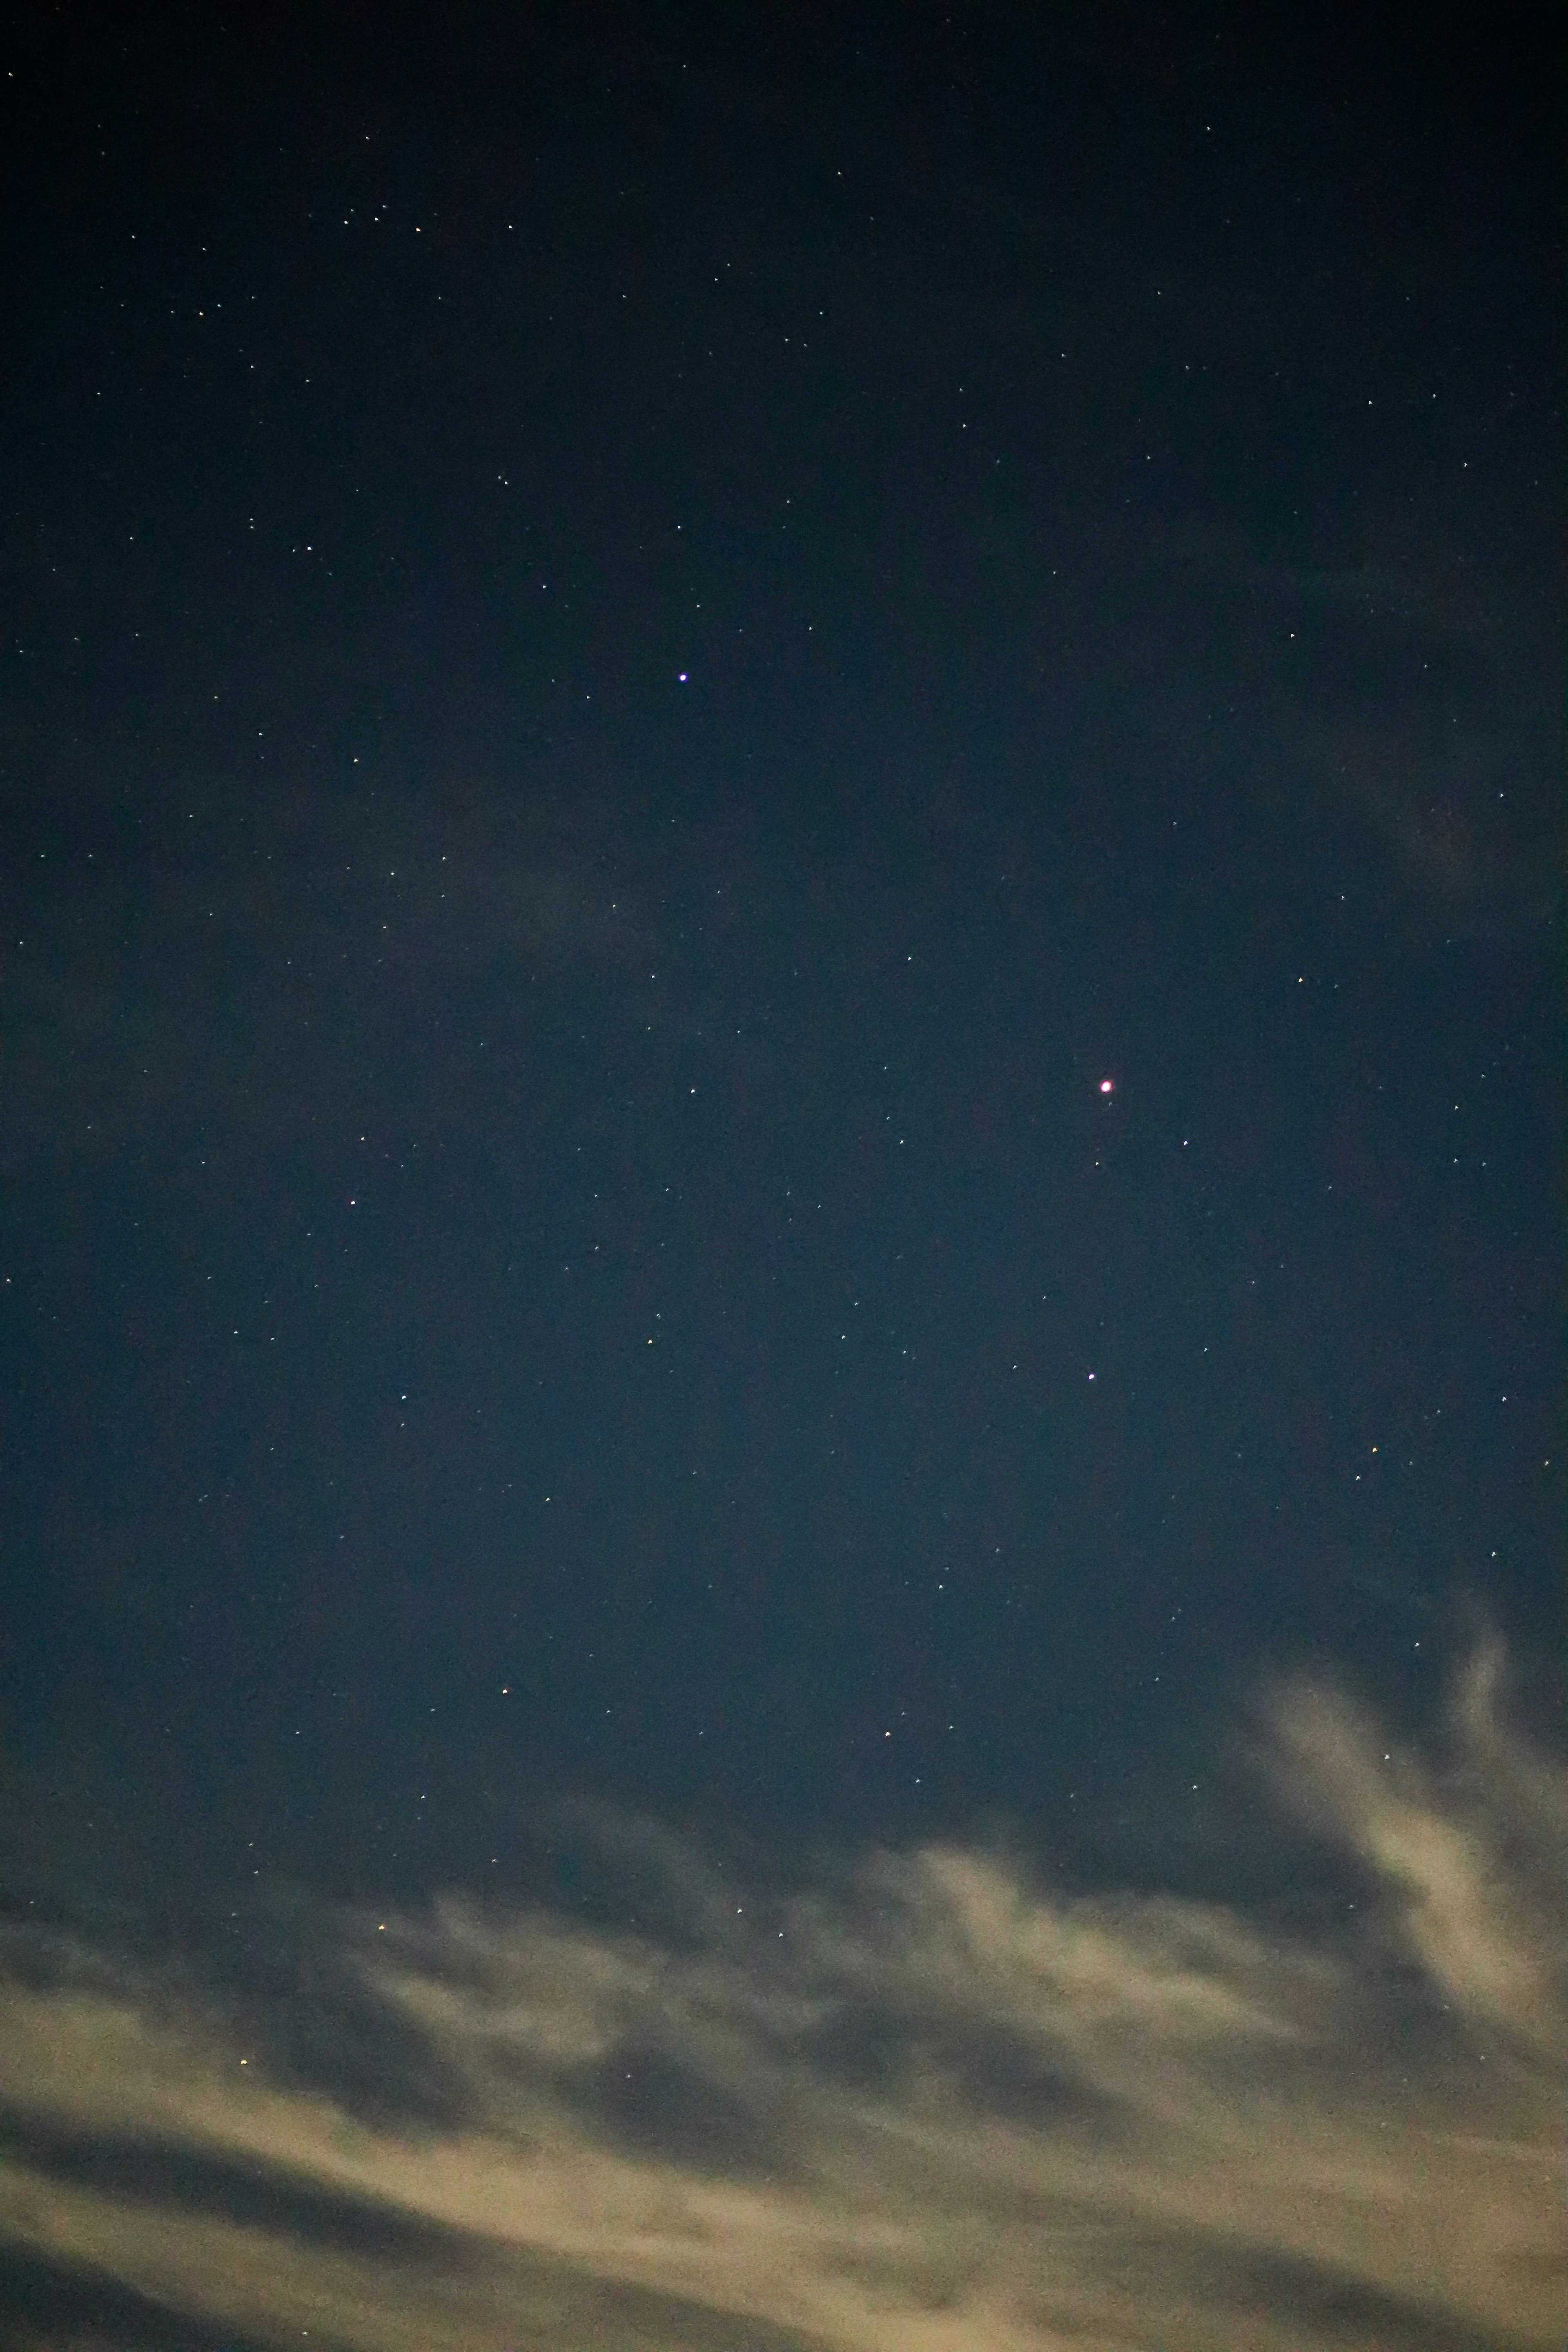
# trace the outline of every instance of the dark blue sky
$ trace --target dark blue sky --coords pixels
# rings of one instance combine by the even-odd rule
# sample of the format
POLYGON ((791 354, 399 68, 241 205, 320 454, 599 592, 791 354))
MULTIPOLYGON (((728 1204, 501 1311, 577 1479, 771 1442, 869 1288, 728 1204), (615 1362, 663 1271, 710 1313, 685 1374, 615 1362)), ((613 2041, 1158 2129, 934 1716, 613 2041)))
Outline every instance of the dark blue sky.
POLYGON ((79 6, 9 28, 0 116, 0 2343, 39 2352, 1551 2352, 1564 2340, 1562 1672, 1562 227, 1555 68, 1503 15, 1103 5, 79 6))
POLYGON ((1014 1823, 1071 1877, 1268 1866, 1209 1778, 1259 1679, 1310 1662, 1418 1721, 1480 1620, 1539 1654, 1560 1621, 1559 273, 1541 115, 1479 49, 1412 60, 1343 27, 964 9, 810 11, 711 24, 683 11, 145 26, 83 16, 37 34, 9 129, 4 712, 4 1748, 16 1784, 84 1872, 226 1884, 261 1870, 337 1893, 530 1884, 552 1807, 587 1795, 765 1851, 1014 1823))

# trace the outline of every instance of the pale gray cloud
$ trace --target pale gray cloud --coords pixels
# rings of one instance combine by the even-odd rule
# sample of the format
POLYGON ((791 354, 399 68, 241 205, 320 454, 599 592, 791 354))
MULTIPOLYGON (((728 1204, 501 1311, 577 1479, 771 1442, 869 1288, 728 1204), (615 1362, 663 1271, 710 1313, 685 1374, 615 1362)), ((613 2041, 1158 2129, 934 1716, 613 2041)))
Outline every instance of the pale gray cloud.
POLYGON ((1309 874, 1348 821, 1355 853, 1333 860, 1414 919, 1414 933, 1516 941, 1538 937, 1562 902, 1556 852, 1557 658, 1539 601, 1522 595, 1515 569, 1498 559, 1474 524, 1434 512, 1417 532, 1398 502, 1362 502, 1352 562, 1263 563, 1233 532, 1194 526, 1177 538, 1173 569, 1163 554, 1145 566, 1170 603, 1169 619, 1151 627, 1171 683, 1144 689, 1174 760, 1202 742, 1222 750, 1239 781, 1302 847, 1309 874), (1231 649, 1223 686, 1201 652, 1216 628, 1231 649))
POLYGON ((1561 2095, 1568 2040, 1559 1969, 1568 1796, 1562 1770, 1508 1727, 1498 1708, 1500 1659, 1485 1652, 1461 1685, 1442 1747, 1415 1755, 1333 1691, 1294 1685, 1268 1709, 1267 1764, 1283 1795, 1345 1859, 1343 1926, 1293 1936, 1228 1906, 1134 1894, 1062 1899, 998 1853, 942 1844, 883 1854, 794 1895, 749 1895, 658 1829, 617 1822, 608 1845, 637 1887, 641 1928, 612 1929, 545 1910, 510 1916, 456 1895, 423 1917, 305 1915, 295 1931, 317 1954, 295 2010, 355 1996, 389 2060, 386 2097, 358 2097, 319 2025, 249 2015, 184 1971, 18 1932, 0 1999, 0 2091, 11 2153, 0 2179, 0 2228, 58 2343, 99 2343, 110 2312, 121 2344, 328 2342, 378 2352, 523 2346, 830 2347, 854 2352, 1077 2352, 1104 2346, 1300 2352, 1314 2347, 1527 2347, 1560 2342, 1568 2300, 1561 2247, 1561 2095))
POLYGON ((535 984, 593 982, 623 1004, 646 993, 650 919, 602 807, 585 792, 574 807, 538 787, 517 811, 494 783, 445 776, 436 814, 405 791, 362 803, 276 793, 223 829, 170 802, 130 848, 111 816, 82 815, 72 844, 0 880, 0 914, 8 941, 6 1055, 14 1112, 0 1140, 0 1163, 16 1175, 44 1161, 60 1170, 125 1160, 219 1167, 265 1148, 315 1144, 372 1120, 440 1129, 526 1045, 536 1013, 535 984), (205 1139, 205 1159, 193 1159, 192 1136, 205 1139))

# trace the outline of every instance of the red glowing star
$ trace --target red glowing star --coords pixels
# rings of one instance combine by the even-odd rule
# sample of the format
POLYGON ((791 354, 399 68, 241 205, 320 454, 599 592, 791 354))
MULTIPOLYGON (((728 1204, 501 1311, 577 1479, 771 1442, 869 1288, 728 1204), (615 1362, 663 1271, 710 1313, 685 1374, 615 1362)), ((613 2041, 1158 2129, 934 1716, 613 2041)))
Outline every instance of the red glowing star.
POLYGON ((1099 1091, 1101 1096, 1110 1096, 1114 1090, 1114 1081, 1110 1077, 1104 1077, 1099 1083, 1099 1091))

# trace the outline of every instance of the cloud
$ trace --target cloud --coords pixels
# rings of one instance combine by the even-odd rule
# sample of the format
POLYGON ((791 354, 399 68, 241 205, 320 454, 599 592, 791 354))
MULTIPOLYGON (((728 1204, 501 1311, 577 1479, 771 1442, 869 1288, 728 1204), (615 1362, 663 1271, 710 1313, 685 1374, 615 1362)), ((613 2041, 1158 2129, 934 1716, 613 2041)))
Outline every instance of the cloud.
POLYGON ((875 1854, 792 1895, 735 1889, 658 1828, 619 1822, 601 1843, 636 1891, 640 1931, 543 1911, 509 1916, 457 1895, 423 1917, 343 1916, 301 1906, 286 1930, 296 1962, 286 1997, 247 2007, 187 1959, 113 1958, 101 1941, 30 1927, 12 1932, 0 1990, 1 2290, 37 2314, 39 2345, 330 2344, 384 2352, 503 2347, 833 2347, 839 2352, 1079 2352, 1108 2346, 1268 2352, 1349 2346, 1479 2352, 1560 2342, 1568 2300, 1560 2242, 1560 2101, 1568 2034, 1557 1969, 1568 1786, 1500 1714, 1500 1658, 1485 1651, 1460 1686, 1440 1749, 1412 1754, 1334 1691, 1292 1685, 1268 1707, 1263 1760, 1278 1791, 1348 1874, 1335 1923, 1303 1936, 1228 1906, 1131 1894, 1058 1898, 999 1853, 944 1844, 875 1854))
POLYGON ((113 813, 81 813, 69 843, 0 881, 0 912, 16 940, 5 1046, 16 1113, 0 1140, 0 1164, 10 1172, 51 1166, 197 1164, 191 1138, 204 1138, 201 1164, 241 1178, 258 1150, 310 1150, 358 1126, 437 1130, 513 1078, 539 1021, 533 983, 599 986, 624 1007, 647 992, 648 916, 604 810, 585 790, 573 804, 561 781, 508 797, 492 784, 447 779, 426 805, 413 793, 248 795, 223 818, 169 801, 127 843, 113 813))
POLYGON ((1397 506, 1360 517, 1357 561, 1314 564, 1263 563, 1229 531, 1193 527, 1175 541, 1176 595, 1170 618, 1191 685, 1191 699, 1177 694, 1165 724, 1172 749, 1202 741, 1224 750, 1287 838, 1315 846, 1302 871, 1315 872, 1322 854, 1413 921, 1414 934, 1516 942, 1540 940, 1562 898, 1550 837, 1555 819, 1555 709, 1543 684, 1553 672, 1537 607, 1505 566, 1476 561, 1477 530, 1432 514, 1419 531, 1397 506), (1230 681, 1218 709, 1203 649, 1221 626, 1231 647, 1230 681), (1191 614, 1204 615, 1204 637, 1188 640, 1191 614))

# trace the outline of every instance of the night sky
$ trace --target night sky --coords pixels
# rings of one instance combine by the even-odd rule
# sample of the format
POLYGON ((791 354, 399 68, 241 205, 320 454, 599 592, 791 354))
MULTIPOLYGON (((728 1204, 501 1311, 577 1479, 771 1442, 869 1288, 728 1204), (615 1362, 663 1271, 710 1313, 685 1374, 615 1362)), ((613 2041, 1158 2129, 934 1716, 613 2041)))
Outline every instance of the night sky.
POLYGON ((1549 2165, 1567 2034, 1548 1958, 1561 1937, 1562 382, 1557 139, 1543 60, 1479 19, 1409 45, 1356 11, 648 7, 35 10, 5 56, 0 858, 1 2008, 0 2341, 230 2352, 279 2345, 962 2352, 1354 2346, 1512 2352, 1557 2341, 1564 2308, 1549 2165), (1299 2241, 1205 2163, 1257 2168, 1279 2128, 1313 2220, 1299 2241), (819 2247, 842 2209, 880 2252, 819 2247))

